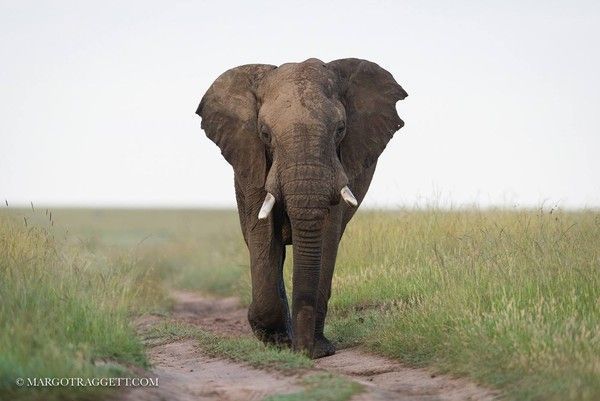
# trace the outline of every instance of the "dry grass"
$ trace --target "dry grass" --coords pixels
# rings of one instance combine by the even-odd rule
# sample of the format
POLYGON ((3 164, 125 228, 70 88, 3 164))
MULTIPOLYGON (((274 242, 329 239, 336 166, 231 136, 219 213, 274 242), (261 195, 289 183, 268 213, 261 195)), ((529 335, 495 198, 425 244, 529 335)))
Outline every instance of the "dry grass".
MULTIPOLYGON (((327 330, 330 337, 343 346, 356 343, 411 364, 468 376, 482 383, 503 389, 510 399, 594 400, 600 397, 600 214, 592 211, 571 212, 555 211, 485 211, 473 209, 456 211, 420 210, 381 212, 361 211, 349 226, 341 245, 327 330)), ((164 285, 224 294, 237 294, 248 300, 249 288, 248 261, 235 211, 153 210, 55 210, 53 233, 62 236, 67 228, 66 243, 97 258, 110 260, 125 251, 136 256, 137 263, 158 269, 164 285)), ((47 217, 41 211, 9 211, 20 220, 25 215, 32 226, 47 217)), ((291 271, 289 262, 285 268, 288 279, 291 271)))

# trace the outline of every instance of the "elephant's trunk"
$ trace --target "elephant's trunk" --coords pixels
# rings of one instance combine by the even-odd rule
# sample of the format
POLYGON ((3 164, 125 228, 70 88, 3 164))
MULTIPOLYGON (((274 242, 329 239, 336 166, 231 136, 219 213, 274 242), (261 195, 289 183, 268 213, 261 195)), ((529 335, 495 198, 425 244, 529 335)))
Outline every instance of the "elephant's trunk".
POLYGON ((306 352, 310 355, 313 348, 317 300, 320 274, 323 224, 331 203, 333 172, 331 168, 320 164, 300 165, 296 164, 281 171, 281 189, 287 212, 291 223, 294 261, 293 274, 292 318, 293 340, 294 349, 306 352))
POLYGON ((303 162, 294 161, 284 164, 275 158, 265 184, 267 194, 259 213, 258 219, 266 219, 275 202, 283 202, 291 223, 294 254, 292 310, 292 341, 294 349, 313 355, 317 300, 318 296, 321 264, 323 225, 331 205, 336 204, 342 199, 349 205, 356 207, 358 203, 347 185, 348 180, 337 158, 331 166, 321 162, 315 158, 305 157, 303 162))
POLYGON ((322 230, 322 219, 299 219, 291 219, 294 253, 293 251, 293 281, 292 314, 293 346, 295 350, 304 351, 310 355, 313 351, 316 314, 316 308, 321 264, 322 230))

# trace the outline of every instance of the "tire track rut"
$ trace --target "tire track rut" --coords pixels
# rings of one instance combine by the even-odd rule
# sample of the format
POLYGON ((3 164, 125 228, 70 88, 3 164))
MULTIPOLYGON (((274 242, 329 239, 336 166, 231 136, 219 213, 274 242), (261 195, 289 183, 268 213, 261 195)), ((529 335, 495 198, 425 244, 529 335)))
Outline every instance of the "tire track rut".
MULTIPOLYGON (((187 401, 216 401, 261 400, 270 395, 292 393, 302 390, 301 380, 303 376, 325 371, 340 375, 364 385, 364 392, 353 397, 352 401, 405 400, 410 401, 449 401, 470 400, 485 401, 498 399, 498 393, 474 384, 465 379, 458 379, 443 375, 434 375, 426 369, 408 368, 393 360, 368 353, 357 348, 339 350, 335 355, 315 360, 315 368, 292 376, 254 368, 244 364, 207 356, 193 339, 185 339, 164 344, 149 345, 149 358, 153 368, 150 374, 159 377, 160 388, 132 388, 118 398, 123 401, 160 400, 187 401)), ((247 322, 246 309, 241 306, 236 298, 213 298, 190 292, 177 292, 172 295, 175 301, 173 315, 168 320, 191 324, 203 330, 226 336, 252 336, 251 330, 247 322)), ((166 319, 153 316, 140 319, 138 325, 141 330, 166 319)))

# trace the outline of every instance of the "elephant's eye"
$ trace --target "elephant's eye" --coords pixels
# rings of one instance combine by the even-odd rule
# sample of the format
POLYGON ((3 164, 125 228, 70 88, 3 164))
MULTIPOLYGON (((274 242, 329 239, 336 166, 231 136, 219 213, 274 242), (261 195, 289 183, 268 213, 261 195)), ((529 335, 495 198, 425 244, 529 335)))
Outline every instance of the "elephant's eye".
POLYGON ((339 141, 344 137, 346 128, 344 122, 341 122, 337 127, 336 129, 335 136, 336 141, 339 141))
POLYGON ((265 144, 270 145, 271 143, 271 135, 267 127, 263 126, 262 125, 259 132, 259 136, 260 138, 265 144))

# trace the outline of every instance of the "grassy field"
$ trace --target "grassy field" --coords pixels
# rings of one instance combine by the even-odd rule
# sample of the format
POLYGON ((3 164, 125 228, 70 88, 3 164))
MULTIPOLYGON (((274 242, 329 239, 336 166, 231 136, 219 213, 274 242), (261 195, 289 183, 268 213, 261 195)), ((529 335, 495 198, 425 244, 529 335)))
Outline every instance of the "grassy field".
MULTIPOLYGON (((430 366, 435 370, 462 375, 503 390, 510 400, 594 400, 600 397, 600 213, 589 211, 574 212, 554 211, 408 210, 389 212, 361 211, 348 227, 340 248, 327 329, 328 334, 340 347, 357 344, 416 366, 430 366)), ((248 259, 235 211, 211 210, 53 210, 52 225, 46 210, 0 210, 0 391, 13 389, 14 375, 68 375, 76 372, 98 377, 117 367, 93 363, 101 359, 144 365, 143 349, 129 325, 132 315, 167 307, 165 295, 169 288, 195 289, 220 295, 239 294, 247 303, 249 291, 248 259)), ((290 283, 291 266, 289 257, 285 272, 290 283)))
POLYGON ((25 223, 25 218, 18 219, 0 214, 0 399, 79 399, 102 395, 103 389, 99 387, 16 388, 16 378, 71 377, 95 378, 104 377, 121 377, 128 375, 127 366, 146 366, 144 347, 130 324, 132 316, 152 310, 158 310, 166 306, 165 292, 157 273, 140 262, 135 255, 127 252, 93 252, 79 244, 69 244, 63 239, 57 239, 58 232, 52 229, 50 220, 25 223))

